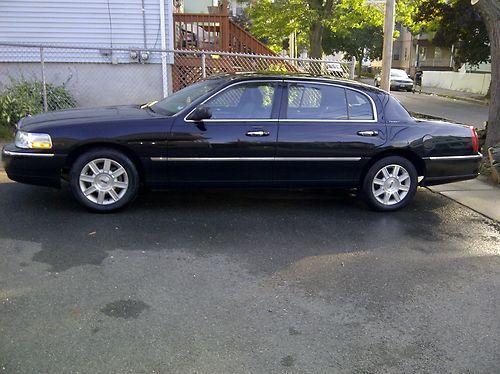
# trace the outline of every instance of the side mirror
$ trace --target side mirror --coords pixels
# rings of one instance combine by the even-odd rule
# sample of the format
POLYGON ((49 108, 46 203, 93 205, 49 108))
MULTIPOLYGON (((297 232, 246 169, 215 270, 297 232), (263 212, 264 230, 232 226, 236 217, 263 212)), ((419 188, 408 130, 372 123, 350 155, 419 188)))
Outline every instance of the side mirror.
POLYGON ((200 106, 195 109, 187 119, 190 120, 198 122, 206 119, 210 119, 212 116, 212 112, 210 108, 205 106, 200 106))

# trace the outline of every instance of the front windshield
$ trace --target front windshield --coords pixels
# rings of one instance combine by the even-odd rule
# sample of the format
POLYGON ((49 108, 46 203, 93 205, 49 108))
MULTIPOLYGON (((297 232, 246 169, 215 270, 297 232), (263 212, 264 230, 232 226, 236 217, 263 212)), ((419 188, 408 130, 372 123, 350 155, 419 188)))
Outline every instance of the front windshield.
POLYGON ((394 69, 394 70, 391 69, 390 75, 394 77, 402 78, 406 78, 408 77, 405 71, 401 70, 394 69))
POLYGON ((215 80, 205 80, 186 87, 151 106, 151 109, 156 112, 170 116, 175 115, 191 103, 220 85, 222 80, 217 79, 215 80))

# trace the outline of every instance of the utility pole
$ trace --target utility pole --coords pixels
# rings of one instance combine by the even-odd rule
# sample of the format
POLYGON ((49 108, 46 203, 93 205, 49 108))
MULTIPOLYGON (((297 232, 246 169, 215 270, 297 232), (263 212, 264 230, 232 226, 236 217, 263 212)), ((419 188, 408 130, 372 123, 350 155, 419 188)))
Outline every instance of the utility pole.
POLYGON ((385 12, 384 27, 384 40, 382 62, 382 73, 380 85, 382 89, 389 92, 390 90, 390 72, 392 60, 393 45, 394 23, 395 4, 395 0, 386 0, 385 12))

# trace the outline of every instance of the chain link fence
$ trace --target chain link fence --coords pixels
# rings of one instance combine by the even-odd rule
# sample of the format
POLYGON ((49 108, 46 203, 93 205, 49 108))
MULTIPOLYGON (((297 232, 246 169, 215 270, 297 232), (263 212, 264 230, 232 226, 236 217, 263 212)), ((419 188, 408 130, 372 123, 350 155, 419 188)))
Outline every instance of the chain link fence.
POLYGON ((167 51, 154 49, 83 47, 39 45, 0 44, 0 96, 10 93, 12 95, 38 97, 41 110, 48 111, 74 107, 85 107, 130 104, 140 104, 160 99, 168 92, 173 92, 206 77, 216 74, 227 73, 250 72, 302 73, 352 79, 355 61, 338 61, 307 59, 296 59, 277 56, 184 50, 167 51))

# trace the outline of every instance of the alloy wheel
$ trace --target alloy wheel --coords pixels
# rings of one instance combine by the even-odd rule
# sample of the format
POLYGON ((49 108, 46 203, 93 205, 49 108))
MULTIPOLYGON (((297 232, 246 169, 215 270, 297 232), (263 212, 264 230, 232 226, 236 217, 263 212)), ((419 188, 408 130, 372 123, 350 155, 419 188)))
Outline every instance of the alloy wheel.
POLYGON ((113 204, 122 199, 129 187, 129 178, 126 170, 121 164, 114 160, 107 158, 100 158, 88 162, 82 169, 79 176, 79 186, 82 193, 88 200, 99 205, 108 205, 113 204))
POLYGON ((372 181, 372 191, 373 195, 378 202, 386 206, 389 206, 397 204, 406 198, 410 190, 411 184, 411 180, 410 175, 406 169, 400 165, 394 164, 383 166, 377 173, 376 173, 372 181))

